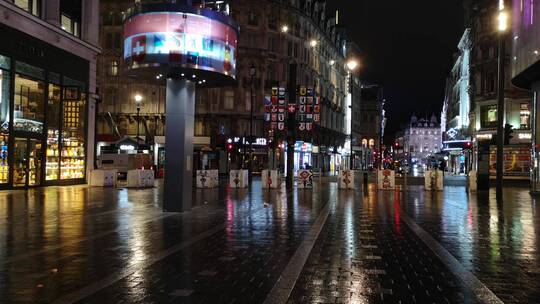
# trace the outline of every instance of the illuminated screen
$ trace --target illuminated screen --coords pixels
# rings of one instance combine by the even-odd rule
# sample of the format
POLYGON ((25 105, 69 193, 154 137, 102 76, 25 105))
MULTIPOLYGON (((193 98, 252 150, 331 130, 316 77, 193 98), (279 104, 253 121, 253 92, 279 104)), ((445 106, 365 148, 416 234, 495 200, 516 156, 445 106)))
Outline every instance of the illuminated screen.
POLYGON ((124 59, 134 67, 147 64, 160 64, 205 70, 223 74, 235 78, 236 72, 236 57, 237 33, 234 28, 226 24, 201 15, 173 12, 153 12, 133 16, 124 23, 124 59))
POLYGON ((540 16, 540 6, 537 0, 518 0, 513 2, 513 12, 512 16, 513 30, 513 49, 512 72, 512 77, 516 76, 535 63, 540 59, 540 19, 536 16, 540 16))

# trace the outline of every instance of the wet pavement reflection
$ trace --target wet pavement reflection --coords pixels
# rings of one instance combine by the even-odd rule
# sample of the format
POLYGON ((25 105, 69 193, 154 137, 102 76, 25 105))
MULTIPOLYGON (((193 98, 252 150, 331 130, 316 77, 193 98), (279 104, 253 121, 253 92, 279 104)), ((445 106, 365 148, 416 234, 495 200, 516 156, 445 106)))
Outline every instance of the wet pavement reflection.
POLYGON ((430 234, 452 254, 466 269, 475 275, 505 303, 540 303, 540 208, 537 203, 537 199, 531 197, 527 188, 505 188, 502 202, 496 200, 495 192, 482 191, 469 193, 465 187, 445 187, 444 192, 424 192, 421 187, 411 187, 410 191, 404 193, 402 205, 411 218, 430 234))
POLYGON ((468 193, 465 187, 449 186, 442 192, 426 192, 418 185, 395 191, 377 191, 372 183, 366 190, 358 182, 356 191, 339 191, 335 182, 315 183, 315 190, 261 190, 260 181, 255 180, 252 191, 225 188, 196 190, 193 211, 182 214, 161 212, 161 182, 154 189, 140 190, 89 188, 85 186, 58 187, 0 192, 0 303, 263 303, 326 205, 329 214, 289 299, 292 303, 477 303, 475 296, 433 252, 411 227, 408 219, 414 221, 456 258, 463 267, 474 275, 506 303, 540 303, 540 219, 536 199, 530 197, 527 189, 509 188, 505 190, 504 202, 496 202, 494 193, 468 193))
POLYGON ((161 186, 148 190, 105 189, 82 187, 58 187, 22 191, 0 192, 0 303, 30 302, 34 303, 99 302, 195 302, 218 303, 248 298, 255 302, 265 297, 323 206, 337 190, 333 187, 326 187, 321 191, 261 191, 259 182, 254 182, 253 191, 222 189, 196 190, 197 203, 192 212, 181 214, 161 213, 161 186))

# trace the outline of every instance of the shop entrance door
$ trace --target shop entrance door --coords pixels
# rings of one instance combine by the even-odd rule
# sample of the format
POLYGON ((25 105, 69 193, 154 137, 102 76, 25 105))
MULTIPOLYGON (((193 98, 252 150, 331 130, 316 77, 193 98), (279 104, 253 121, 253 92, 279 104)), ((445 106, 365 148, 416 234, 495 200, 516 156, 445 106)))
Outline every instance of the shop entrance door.
POLYGON ((19 187, 40 186, 42 181, 42 143, 40 140, 32 138, 24 138, 16 137, 14 143, 13 155, 14 159, 13 174, 13 187, 19 187))

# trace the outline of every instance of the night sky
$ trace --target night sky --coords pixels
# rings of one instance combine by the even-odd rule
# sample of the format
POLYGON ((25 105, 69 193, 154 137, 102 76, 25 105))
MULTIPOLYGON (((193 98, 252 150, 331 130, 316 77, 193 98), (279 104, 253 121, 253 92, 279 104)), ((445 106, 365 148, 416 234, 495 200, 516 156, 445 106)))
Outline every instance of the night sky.
POLYGON ((453 63, 453 53, 457 51, 457 45, 464 29, 464 14, 461 0, 446 0, 442 1, 426 0, 405 1, 401 0, 327 0, 329 6, 340 10, 341 23, 347 27, 351 39, 360 46, 362 66, 359 72, 362 79, 366 81, 381 84, 384 88, 384 94, 387 101, 387 110, 388 124, 386 130, 386 141, 392 140, 395 132, 400 129, 402 124, 408 121, 413 112, 418 116, 430 116, 434 112, 439 118, 444 96, 445 81, 453 63))

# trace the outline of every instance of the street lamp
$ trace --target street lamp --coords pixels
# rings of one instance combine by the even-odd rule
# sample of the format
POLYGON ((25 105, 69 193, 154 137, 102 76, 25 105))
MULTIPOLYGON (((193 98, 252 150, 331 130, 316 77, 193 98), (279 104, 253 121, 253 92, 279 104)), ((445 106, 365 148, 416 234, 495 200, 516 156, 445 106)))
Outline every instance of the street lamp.
POLYGON ((505 92, 504 94, 505 86, 505 57, 506 53, 505 46, 505 41, 507 26, 507 21, 508 17, 505 8, 504 0, 499 0, 498 13, 497 20, 498 18, 498 96, 497 119, 497 151, 496 174, 496 195, 498 200, 502 198, 503 179, 504 157, 504 130, 505 108, 505 92))
POLYGON ((253 112, 254 102, 253 89, 254 79, 256 75, 256 67, 252 64, 249 71, 250 79, 250 104, 251 102, 250 111, 250 132, 249 145, 250 149, 249 160, 249 176, 250 180, 252 179, 252 175, 253 167, 252 169, 253 153, 253 112))
POLYGON ((140 113, 141 103, 143 99, 143 98, 140 94, 136 94, 134 97, 135 103, 136 103, 137 117, 137 134, 136 138, 137 144, 136 143, 137 150, 137 154, 139 150, 139 140, 140 132, 139 134, 140 127, 139 129, 140 123, 140 113))
POLYGON ((287 33, 289 29, 287 25, 283 25, 281 28, 281 32, 283 33, 287 33))
POLYGON ((313 39, 310 41, 310 46, 312 47, 316 47, 318 43, 317 40, 313 39))
POLYGON ((355 59, 350 59, 346 64, 347 68, 349 72, 349 90, 351 97, 350 112, 351 110, 350 125, 350 160, 349 165, 351 170, 354 170, 353 153, 353 124, 354 106, 353 108, 354 103, 354 99, 353 78, 353 74, 354 72, 357 68, 359 64, 358 63, 355 59))

